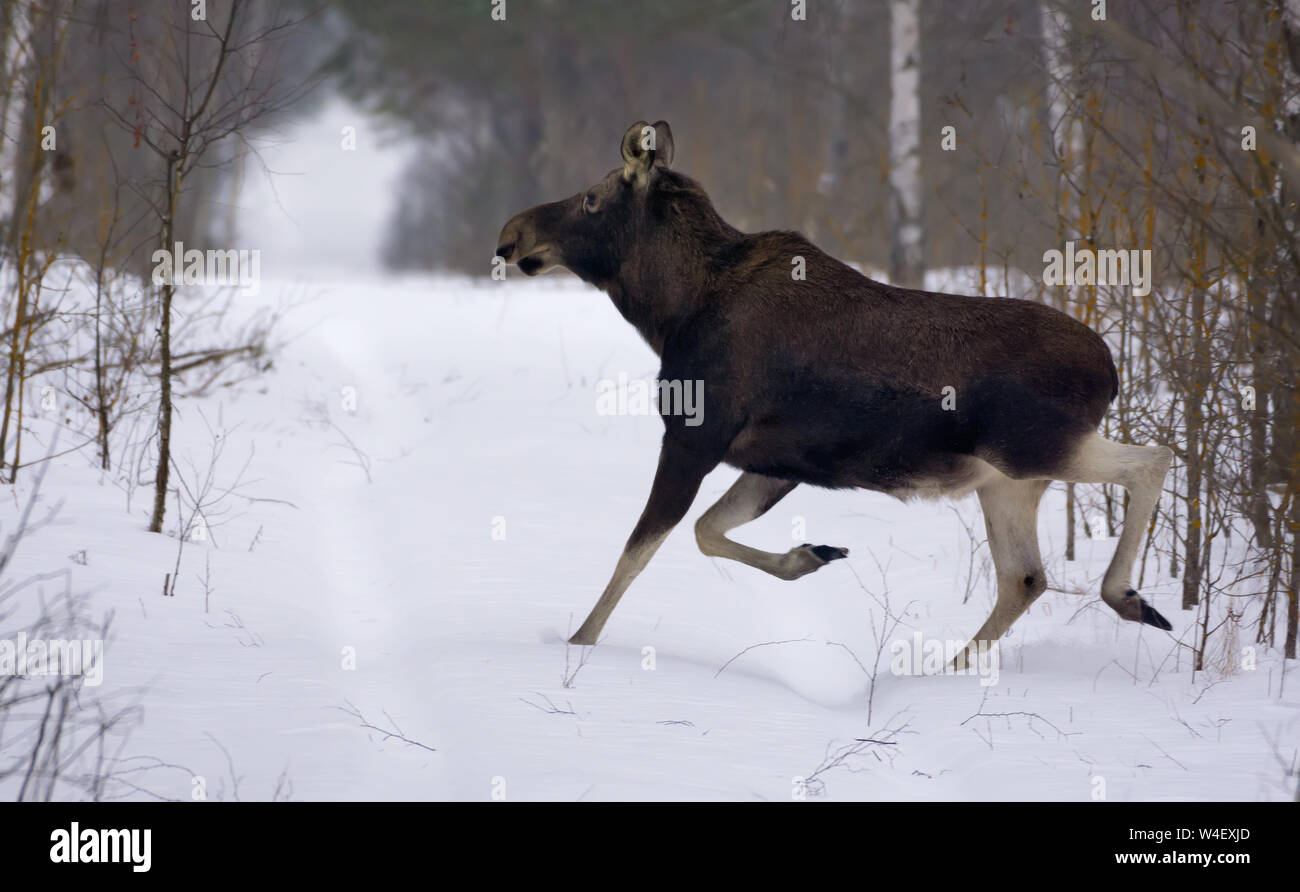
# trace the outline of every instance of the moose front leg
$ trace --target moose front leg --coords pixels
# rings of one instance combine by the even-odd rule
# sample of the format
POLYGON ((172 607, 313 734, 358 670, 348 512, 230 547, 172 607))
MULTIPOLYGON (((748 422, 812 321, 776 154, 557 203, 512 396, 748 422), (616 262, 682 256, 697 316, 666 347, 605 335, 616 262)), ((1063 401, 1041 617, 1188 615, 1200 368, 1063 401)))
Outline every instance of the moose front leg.
POLYGON ((718 502, 701 515, 695 526, 697 542, 703 554, 736 560, 785 580, 793 580, 813 572, 833 560, 847 557, 848 549, 806 543, 781 554, 766 552, 734 542, 725 535, 728 531, 762 516, 797 486, 796 482, 766 476, 751 472, 744 472, 718 502))
POLYGON ((655 477, 647 504, 623 551, 609 583, 584 623, 569 640, 571 644, 594 645, 609 617, 629 585, 644 568, 663 541, 688 510, 704 477, 716 466, 717 460, 707 460, 675 443, 665 436, 655 477))

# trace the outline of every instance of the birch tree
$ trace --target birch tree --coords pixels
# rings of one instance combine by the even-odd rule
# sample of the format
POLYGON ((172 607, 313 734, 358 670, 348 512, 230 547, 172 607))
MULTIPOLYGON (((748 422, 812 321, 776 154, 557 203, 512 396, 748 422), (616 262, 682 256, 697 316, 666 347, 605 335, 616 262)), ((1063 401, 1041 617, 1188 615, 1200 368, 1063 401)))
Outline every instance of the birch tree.
POLYGON ((924 274, 924 247, 922 217, 920 134, 921 115, 920 92, 921 57, 920 38, 920 0, 891 0, 890 152, 889 181, 892 238, 890 261, 890 275, 892 283, 921 288, 924 274))
MULTIPOLYGON (((1287 592, 1287 622, 1284 644, 1284 654, 1293 660, 1297 655, 1297 640, 1300 635, 1300 438, 1295 430, 1300 426, 1300 390, 1295 383, 1300 376, 1300 361, 1292 340, 1292 348, 1286 352, 1279 379, 1289 382, 1289 387, 1279 386, 1275 395, 1277 410, 1275 461, 1285 482, 1281 503, 1289 509, 1288 527, 1291 535, 1290 571, 1287 592)), ((1278 126, 1288 144, 1300 149, 1300 0, 1286 0, 1281 6, 1283 54, 1285 58, 1283 111, 1278 126)), ((1281 249, 1277 264, 1293 270, 1300 266, 1296 248, 1298 215, 1293 191, 1297 180, 1292 162, 1288 177, 1278 177, 1274 193, 1277 206, 1283 209, 1285 237, 1280 239, 1281 249)), ((1274 302, 1279 304, 1276 335, 1286 331, 1295 332, 1295 301, 1280 297, 1274 302)))

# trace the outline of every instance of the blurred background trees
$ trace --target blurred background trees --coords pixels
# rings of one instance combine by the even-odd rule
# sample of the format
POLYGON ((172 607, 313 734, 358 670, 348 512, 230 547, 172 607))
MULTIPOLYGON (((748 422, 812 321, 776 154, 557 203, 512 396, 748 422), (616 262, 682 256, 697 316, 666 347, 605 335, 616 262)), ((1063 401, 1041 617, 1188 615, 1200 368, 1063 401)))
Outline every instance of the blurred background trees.
MULTIPOLYGON (((560 0, 507 3, 505 21, 494 21, 484 0, 449 0, 430 6, 345 0, 332 7, 347 21, 327 67, 352 99, 418 137, 427 148, 415 159, 388 237, 387 259, 395 268, 484 272, 483 237, 523 206, 577 193, 617 164, 620 133, 640 117, 668 119, 678 142, 677 167, 702 181, 725 217, 742 229, 803 229, 836 255, 888 270, 892 240, 890 189, 891 17, 887 0, 812 0, 803 13, 784 0, 672 0, 651 4, 584 3, 560 0)), ((996 163, 1005 163, 1043 95, 1041 63, 1032 51, 1039 19, 1033 2, 919 4, 923 55, 919 101, 923 224, 931 266, 967 265, 971 241, 963 225, 984 206, 1002 219, 987 241, 990 258, 1009 258, 1023 246, 1021 264, 1040 262, 1018 232, 1035 218, 1017 211, 1016 182, 994 176, 976 179, 984 160, 971 151, 943 152, 938 137, 941 126, 953 124, 963 145, 979 140, 996 163)))

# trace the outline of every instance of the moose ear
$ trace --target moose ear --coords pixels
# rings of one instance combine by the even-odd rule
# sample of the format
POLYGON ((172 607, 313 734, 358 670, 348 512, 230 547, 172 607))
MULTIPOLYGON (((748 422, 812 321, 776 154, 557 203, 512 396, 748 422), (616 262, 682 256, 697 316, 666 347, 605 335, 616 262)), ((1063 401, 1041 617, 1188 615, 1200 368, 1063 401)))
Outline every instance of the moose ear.
POLYGON ((622 138, 621 152, 624 163, 623 179, 629 182, 642 181, 654 165, 666 167, 670 166, 674 152, 673 138, 668 124, 663 120, 652 125, 640 120, 630 127, 622 138))
POLYGON ((661 120, 654 123, 655 143, 655 153, 653 163, 661 165, 666 168, 671 167, 674 154, 674 143, 671 129, 666 121, 661 120))

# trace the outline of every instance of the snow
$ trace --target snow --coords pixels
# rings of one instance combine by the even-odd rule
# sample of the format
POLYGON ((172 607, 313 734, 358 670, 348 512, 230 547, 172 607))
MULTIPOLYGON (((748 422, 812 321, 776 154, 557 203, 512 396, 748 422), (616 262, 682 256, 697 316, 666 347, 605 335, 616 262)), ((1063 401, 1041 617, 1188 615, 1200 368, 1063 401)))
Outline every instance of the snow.
MULTIPOLYGON (((228 437, 215 477, 226 486, 249 467, 207 540, 186 542, 175 597, 160 594, 177 556, 175 509, 165 536, 147 534, 147 486, 126 497, 116 474, 97 471, 90 450, 53 459, 40 496, 42 508, 62 499, 57 521, 25 537, 5 580, 66 569, 92 615, 114 614, 99 697, 143 708, 121 751, 132 787, 113 785, 114 796, 192 799, 197 774, 208 798, 551 800, 650 799, 1089 800, 1246 800, 1291 798, 1284 770, 1300 730, 1300 684, 1261 648, 1256 669, 1240 669, 1238 649, 1195 674, 1175 638, 1191 642, 1193 615, 1178 609, 1179 584, 1148 569, 1143 594, 1176 625, 1172 635, 1122 622, 1098 600, 1099 580, 1115 540, 1081 540, 1077 563, 1063 561, 1063 490, 1049 490, 1039 527, 1052 588, 1010 632, 996 684, 974 677, 892 675, 892 640, 965 640, 992 607, 986 550, 977 551, 967 604, 972 529, 983 538, 977 502, 903 504, 880 495, 799 489, 736 538, 778 552, 804 541, 849 547, 851 556, 793 583, 699 554, 689 527, 738 472, 719 468, 705 482, 694 508, 627 593, 595 649, 563 644, 597 599, 647 496, 662 428, 656 417, 597 413, 598 380, 653 377, 657 361, 601 293, 559 276, 503 283, 446 278, 332 280, 284 320, 290 335, 268 374, 179 406, 181 467, 206 470, 212 442, 204 421, 228 437), (886 637, 873 694, 869 682, 886 599, 901 621, 886 637)), ((26 475, 0 516, 7 534, 35 479, 26 475)), ((301 283, 266 281, 258 301, 303 291, 301 283)), ((0 781, 0 796, 13 796, 14 778, 0 781)))

